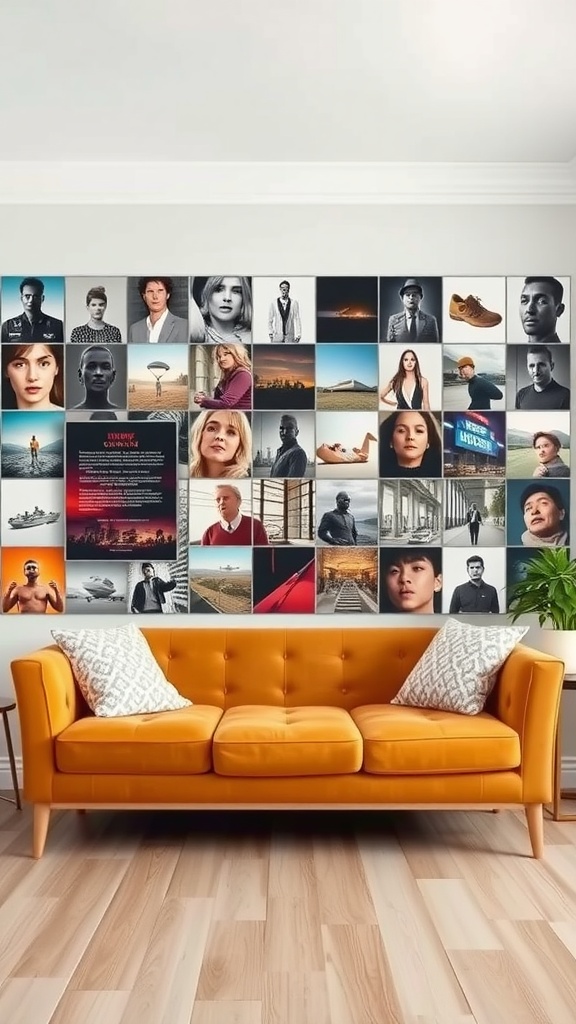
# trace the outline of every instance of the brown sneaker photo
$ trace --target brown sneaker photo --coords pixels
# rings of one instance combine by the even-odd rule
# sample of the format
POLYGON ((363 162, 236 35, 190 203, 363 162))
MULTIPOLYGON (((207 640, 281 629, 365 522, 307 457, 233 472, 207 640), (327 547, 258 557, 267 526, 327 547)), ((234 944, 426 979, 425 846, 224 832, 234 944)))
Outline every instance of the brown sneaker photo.
POLYGON ((449 310, 449 315, 451 319, 465 322, 474 327, 485 328, 494 327, 500 324, 502 320, 502 316, 496 312, 488 310, 483 307, 478 297, 468 295, 465 299, 456 294, 453 294, 450 301, 449 310))

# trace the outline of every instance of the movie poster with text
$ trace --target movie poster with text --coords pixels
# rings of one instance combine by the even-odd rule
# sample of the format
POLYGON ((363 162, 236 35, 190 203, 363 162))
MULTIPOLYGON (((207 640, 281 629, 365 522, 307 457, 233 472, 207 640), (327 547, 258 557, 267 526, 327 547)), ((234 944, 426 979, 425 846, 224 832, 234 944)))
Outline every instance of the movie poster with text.
POLYGON ((67 424, 66 437, 66 559, 71 560, 122 560, 146 558, 160 560, 174 560, 177 556, 177 448, 176 424, 168 422, 119 422, 93 422, 67 424))

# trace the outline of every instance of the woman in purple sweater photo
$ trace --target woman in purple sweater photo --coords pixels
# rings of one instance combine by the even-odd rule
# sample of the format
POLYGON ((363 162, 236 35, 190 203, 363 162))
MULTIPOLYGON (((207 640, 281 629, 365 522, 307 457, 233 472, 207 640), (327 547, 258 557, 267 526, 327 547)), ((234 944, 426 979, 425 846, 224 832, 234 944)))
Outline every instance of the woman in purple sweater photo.
POLYGON ((205 409, 251 409, 252 382, 251 363, 248 353, 244 345, 239 344, 219 344, 214 347, 215 368, 220 369, 220 378, 215 388, 213 397, 209 397, 204 391, 199 391, 194 394, 193 399, 194 403, 205 409))

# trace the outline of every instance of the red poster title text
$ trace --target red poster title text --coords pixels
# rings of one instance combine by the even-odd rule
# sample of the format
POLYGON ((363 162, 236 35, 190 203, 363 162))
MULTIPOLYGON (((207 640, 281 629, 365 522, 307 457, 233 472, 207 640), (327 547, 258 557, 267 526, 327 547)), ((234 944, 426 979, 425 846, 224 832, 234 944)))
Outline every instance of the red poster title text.
POLYGON ((136 438, 134 433, 111 432, 107 434, 107 439, 104 443, 104 448, 139 448, 139 442, 136 438))

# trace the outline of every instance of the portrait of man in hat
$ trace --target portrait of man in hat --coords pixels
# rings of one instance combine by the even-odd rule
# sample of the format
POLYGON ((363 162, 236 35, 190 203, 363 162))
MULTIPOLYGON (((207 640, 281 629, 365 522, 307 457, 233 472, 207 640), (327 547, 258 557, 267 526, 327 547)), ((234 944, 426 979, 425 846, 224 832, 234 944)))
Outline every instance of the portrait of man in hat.
POLYGON ((421 308, 424 297, 424 290, 420 280, 410 278, 405 280, 399 291, 403 309, 389 316, 386 341, 407 344, 413 344, 417 342, 440 342, 440 336, 437 318, 432 314, 423 312, 421 308))

